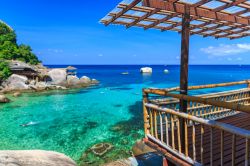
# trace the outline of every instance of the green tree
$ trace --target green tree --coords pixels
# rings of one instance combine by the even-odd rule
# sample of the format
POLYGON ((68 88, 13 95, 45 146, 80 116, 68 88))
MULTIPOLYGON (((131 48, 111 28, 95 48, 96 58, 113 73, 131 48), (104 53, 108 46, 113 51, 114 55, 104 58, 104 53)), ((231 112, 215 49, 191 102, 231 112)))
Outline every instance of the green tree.
POLYGON ((16 41, 16 35, 14 31, 11 27, 4 23, 5 22, 0 21, 0 59, 11 60, 19 60, 27 63, 34 64, 34 65, 40 63, 40 62, 37 57, 32 51, 31 47, 26 45, 20 44, 22 45, 18 45, 16 41))
POLYGON ((3 61, 0 61, 0 82, 6 79, 11 75, 11 71, 7 62, 3 61))

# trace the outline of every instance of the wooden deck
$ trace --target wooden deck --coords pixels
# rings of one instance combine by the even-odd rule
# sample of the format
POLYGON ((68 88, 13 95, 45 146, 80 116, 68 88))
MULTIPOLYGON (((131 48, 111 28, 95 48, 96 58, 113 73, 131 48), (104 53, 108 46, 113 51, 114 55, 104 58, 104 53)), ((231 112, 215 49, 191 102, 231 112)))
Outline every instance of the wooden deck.
MULTIPOLYGON (((213 134, 212 145, 213 143, 212 156, 213 156, 211 159, 211 151, 210 146, 211 148, 211 143, 210 138, 211 132, 210 128, 209 128, 205 126, 204 129, 204 133, 203 142, 204 154, 203 152, 204 157, 203 164, 206 165, 210 165, 217 166, 221 165, 221 134, 220 130, 214 129, 213 130, 213 134), (212 160, 212 164, 211 162, 210 160, 212 160)), ((234 126, 249 130, 250 130, 250 114, 244 113, 240 113, 235 115, 218 120, 217 121, 233 125, 234 126)), ((228 133, 225 132, 224 135, 223 140, 224 138, 224 144, 223 165, 226 166, 232 165, 232 149, 233 139, 232 134, 228 133)), ((245 151, 246 143, 245 139, 238 136, 235 137, 236 140, 235 153, 235 165, 245 165, 245 151)), ((199 125, 197 125, 196 128, 195 142, 196 154, 196 161, 202 164, 201 159, 201 152, 197 149, 201 149, 201 133, 199 125)), ((191 158, 195 157, 191 154, 193 154, 192 131, 192 127, 189 127, 188 130, 189 136, 188 140, 189 144, 188 149, 189 147, 189 153, 191 158)), ((164 153, 167 157, 168 158, 169 154, 173 159, 173 154, 169 153, 167 156, 165 150, 164 153)), ((184 161, 181 161, 182 165, 190 165, 184 161)), ((157 144, 152 144, 153 142, 152 140, 151 145, 155 145, 157 144)), ((175 145, 178 145, 177 141, 175 145)), ((177 160, 175 159, 175 161, 179 161, 177 160)))

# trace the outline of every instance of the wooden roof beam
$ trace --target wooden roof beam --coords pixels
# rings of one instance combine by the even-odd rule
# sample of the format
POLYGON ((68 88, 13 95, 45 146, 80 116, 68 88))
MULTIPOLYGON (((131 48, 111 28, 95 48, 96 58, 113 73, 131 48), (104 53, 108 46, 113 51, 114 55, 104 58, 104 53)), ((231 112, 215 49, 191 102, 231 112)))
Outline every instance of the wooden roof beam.
MULTIPOLYGON (((237 23, 247 25, 249 24, 249 19, 225 13, 219 12, 215 12, 208 9, 203 8, 199 7, 194 7, 190 6, 190 14, 194 16, 207 18, 212 19, 219 21, 225 21, 233 23, 237 23)), ((159 0, 148 0, 149 2, 149 7, 156 8, 160 8, 160 9, 178 13, 180 14, 184 14, 185 9, 185 5, 177 2, 175 3, 171 3, 167 1, 159 0)))
MULTIPOLYGON (((205 35, 203 35, 203 37, 214 36, 216 35, 224 32, 227 33, 226 31, 230 31, 234 29, 236 28, 234 27, 232 27, 227 29, 223 29, 217 30, 219 29, 215 29, 214 28, 215 32, 205 35)), ((230 32, 230 33, 231 33, 232 32, 230 32)))
POLYGON ((150 28, 152 28, 158 25, 159 24, 160 24, 172 18, 178 16, 176 15, 180 15, 176 13, 174 14, 167 16, 166 17, 159 20, 149 25, 144 28, 146 30, 150 28))
POLYGON ((246 0, 237 0, 235 1, 231 2, 233 3, 228 3, 224 5, 218 7, 212 10, 212 11, 217 12, 221 10, 223 10, 230 7, 235 6, 236 6, 241 3, 248 1, 246 0))
POLYGON ((230 37, 231 40, 240 38, 250 36, 250 34, 243 34, 243 35, 235 37, 230 37))
POLYGON ((232 32, 222 35, 216 37, 216 38, 220 38, 227 37, 231 35, 238 34, 249 30, 247 29, 243 29, 235 32, 232 32))
POLYGON ((196 7, 201 6, 207 3, 213 1, 211 0, 202 0, 198 2, 191 5, 192 7, 196 7))
POLYGON ((133 2, 129 4, 126 8, 121 10, 121 11, 116 14, 116 16, 115 16, 107 22, 104 24, 107 26, 121 16, 129 10, 133 8, 135 6, 140 2, 142 1, 140 0, 134 0, 133 2))
POLYGON ((213 30, 222 26, 225 26, 223 25, 219 24, 212 27, 206 28, 205 28, 195 32, 191 32, 192 36, 194 34, 198 34, 211 30, 213 30))
POLYGON ((142 17, 141 17, 138 19, 137 19, 133 22, 126 26, 128 28, 129 28, 135 25, 139 22, 142 21, 147 18, 155 14, 161 10, 159 9, 155 8, 157 9, 155 9, 150 12, 146 14, 142 17))
POLYGON ((174 28, 182 25, 182 24, 181 20, 180 22, 177 22, 177 23, 163 29, 162 32, 165 32, 163 31, 174 29, 174 28))
POLYGON ((233 14, 231 15, 234 15, 239 16, 248 12, 250 12, 250 9, 246 9, 241 11, 240 11, 233 14))

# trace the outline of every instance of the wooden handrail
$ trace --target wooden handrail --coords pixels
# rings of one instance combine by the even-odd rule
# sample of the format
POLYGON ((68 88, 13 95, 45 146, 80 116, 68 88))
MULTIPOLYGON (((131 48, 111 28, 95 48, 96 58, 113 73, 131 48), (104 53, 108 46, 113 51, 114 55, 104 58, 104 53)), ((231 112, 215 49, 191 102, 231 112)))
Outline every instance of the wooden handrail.
MULTIPOLYGON (((211 88, 222 87, 229 86, 242 85, 247 84, 249 88, 250 86, 250 80, 244 80, 246 81, 231 82, 227 83, 211 84, 205 85, 189 86, 188 89, 189 90, 206 89, 211 88)), ((156 88, 152 88, 144 89, 145 92, 150 93, 151 93, 151 90, 161 90, 167 92, 180 91, 180 87, 173 87, 175 88, 160 89, 156 88)))
MULTIPOLYGON (((204 104, 207 104, 219 107, 221 107, 233 110, 240 111, 248 113, 250 113, 250 106, 248 105, 244 105, 235 103, 231 103, 222 101, 218 101, 213 99, 198 97, 194 96, 190 96, 178 94, 175 94, 160 90, 156 89, 150 89, 150 93, 155 94, 161 95, 163 96, 167 96, 179 99, 188 101, 197 102, 204 104)), ((146 92, 148 92, 147 90, 146 92)))

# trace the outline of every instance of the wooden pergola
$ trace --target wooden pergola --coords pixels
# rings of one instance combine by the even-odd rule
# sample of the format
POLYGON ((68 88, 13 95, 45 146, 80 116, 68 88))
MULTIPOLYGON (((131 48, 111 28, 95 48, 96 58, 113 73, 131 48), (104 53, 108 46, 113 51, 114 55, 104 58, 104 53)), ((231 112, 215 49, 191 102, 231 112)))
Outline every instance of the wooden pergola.
MULTIPOLYGON (((194 35, 196 34, 205 37, 236 39, 249 36, 250 34, 250 1, 246 0, 124 0, 113 10, 100 21, 106 26, 113 24, 123 25, 127 28, 134 27, 140 27, 145 30, 150 29, 158 29, 163 32, 169 30, 181 33, 181 61, 180 88, 179 90, 181 95, 188 95, 188 72, 189 50, 189 41, 190 35, 194 35)), ((188 104, 187 100, 180 98, 180 112, 187 113, 188 108, 188 104)), ((184 141, 185 129, 183 120, 180 120, 181 132, 182 141, 184 141)), ((181 143, 184 145, 185 141, 181 143)))

